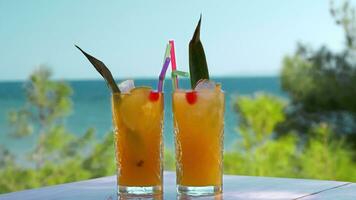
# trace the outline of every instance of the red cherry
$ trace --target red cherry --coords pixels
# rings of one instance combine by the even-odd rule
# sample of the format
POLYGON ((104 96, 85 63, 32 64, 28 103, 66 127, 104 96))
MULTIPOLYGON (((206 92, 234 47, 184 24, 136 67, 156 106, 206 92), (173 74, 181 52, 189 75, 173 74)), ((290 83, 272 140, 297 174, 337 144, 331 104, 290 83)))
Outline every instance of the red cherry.
POLYGON ((197 95, 196 91, 190 91, 192 92, 187 92, 186 95, 186 99, 189 104, 194 104, 197 100, 197 95))
POLYGON ((153 102, 157 101, 159 98, 159 92, 153 91, 151 91, 149 95, 149 100, 153 102))

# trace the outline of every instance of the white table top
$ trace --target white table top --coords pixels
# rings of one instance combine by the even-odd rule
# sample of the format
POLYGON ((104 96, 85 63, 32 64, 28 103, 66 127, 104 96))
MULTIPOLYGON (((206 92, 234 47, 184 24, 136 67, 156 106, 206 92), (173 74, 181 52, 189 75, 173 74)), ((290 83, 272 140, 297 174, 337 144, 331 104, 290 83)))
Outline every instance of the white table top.
MULTIPOLYGON (((317 199, 328 200, 356 200, 356 184, 347 182, 327 181, 300 179, 278 178, 261 177, 224 175, 224 179, 223 194, 218 196, 200 197, 196 199, 222 199, 227 200, 231 199, 238 200, 276 200, 274 199, 283 200, 292 199, 313 200, 317 199)), ((77 182, 47 187, 4 194, 0 195, 0 200, 90 200, 111 200, 118 199, 116 191, 116 176, 105 177, 77 182)), ((188 199, 185 197, 181 197, 177 195, 175 187, 175 172, 164 172, 164 196, 157 199, 188 199)), ((141 198, 144 199, 152 199, 152 197, 141 198)), ((126 199, 122 197, 120 199, 126 199)))

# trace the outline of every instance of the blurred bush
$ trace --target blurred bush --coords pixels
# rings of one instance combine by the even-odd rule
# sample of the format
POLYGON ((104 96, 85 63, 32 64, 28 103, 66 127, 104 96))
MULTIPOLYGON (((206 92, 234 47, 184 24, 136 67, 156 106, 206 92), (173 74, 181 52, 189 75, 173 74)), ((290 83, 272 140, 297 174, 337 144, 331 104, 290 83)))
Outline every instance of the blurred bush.
MULTIPOLYGON (((23 107, 15 111, 10 112, 8 118, 11 129, 10 136, 16 139, 22 138, 26 139, 30 135, 35 134, 38 139, 34 149, 27 156, 28 160, 19 162, 10 151, 0 145, 0 193, 3 193, 26 189, 39 187, 87 179, 111 175, 115 175, 116 169, 114 143, 114 137, 112 132, 107 133, 102 141, 95 140, 95 129, 89 128, 80 138, 68 131, 64 123, 65 119, 70 113, 72 109, 72 103, 71 99, 72 89, 67 83, 58 81, 51 80, 51 71, 47 66, 42 66, 31 74, 29 80, 25 83, 26 102, 23 107)), ((168 150, 165 153, 165 165, 166 169, 173 170, 175 167, 174 157, 172 152, 168 150)))
POLYGON ((331 13, 334 18, 336 23, 344 29, 346 43, 345 48, 340 52, 334 52, 325 47, 315 50, 300 43, 294 55, 289 55, 284 58, 281 76, 282 89, 288 93, 291 101, 286 110, 286 120, 278 126, 277 132, 281 135, 285 134, 292 129, 300 135, 300 138, 308 139, 313 134, 309 130, 316 124, 327 123, 329 128, 334 132, 333 137, 339 139, 345 137, 348 144, 352 145, 354 150, 356 150, 356 49, 356 26, 355 11, 347 1, 341 7, 335 7, 332 3, 331 13))
POLYGON ((226 153, 224 160, 225 173, 237 174, 271 176, 325 179, 335 180, 356 181, 356 43, 356 19, 355 11, 347 1, 339 7, 335 7, 332 1, 330 11, 336 23, 343 28, 345 35, 345 49, 340 52, 334 52, 325 47, 315 51, 303 44, 299 44, 295 53, 284 58, 281 75, 282 89, 289 94, 291 101, 287 102, 267 94, 258 94, 252 97, 239 97, 235 105, 236 110, 239 115, 239 124, 238 129, 242 137, 238 142, 235 150, 226 153))
POLYGON ((355 152, 345 144, 344 139, 335 139, 333 135, 333 131, 327 123, 323 123, 315 124, 306 134, 311 136, 307 142, 300 142, 298 135, 292 128, 288 134, 278 137, 274 133, 276 126, 284 120, 284 108, 287 106, 284 101, 276 97, 266 94, 258 94, 252 97, 241 97, 236 100, 235 108, 239 115, 239 124, 238 129, 242 137, 237 142, 235 149, 225 153, 224 160, 224 173, 231 174, 262 176, 269 176, 324 179, 348 181, 356 181, 356 163, 353 159, 355 152))
POLYGON ((90 128, 80 137, 78 137, 68 131, 65 126, 64 121, 71 111, 72 107, 71 97, 72 91, 71 87, 65 82, 55 81, 51 80, 51 72, 48 67, 42 66, 31 74, 29 80, 25 83, 26 102, 24 106, 18 110, 9 113, 9 122, 11 129, 10 136, 17 138, 25 138, 34 133, 38 139, 34 148, 27 156, 27 160, 20 163, 16 163, 16 157, 4 148, 0 148, 0 178, 0 193, 8 192, 25 189, 68 182, 114 174, 115 170, 113 143, 112 134, 109 134, 103 141, 99 142, 95 141, 94 133, 94 129, 90 128))

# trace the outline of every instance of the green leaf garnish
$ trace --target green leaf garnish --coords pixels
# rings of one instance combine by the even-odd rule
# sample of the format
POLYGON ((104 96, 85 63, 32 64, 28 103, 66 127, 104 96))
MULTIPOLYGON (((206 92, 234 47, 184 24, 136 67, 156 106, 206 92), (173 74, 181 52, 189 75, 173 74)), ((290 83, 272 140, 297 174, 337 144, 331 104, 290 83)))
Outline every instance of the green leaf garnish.
POLYGON ((200 40, 200 33, 201 19, 201 15, 198 24, 196 28, 193 36, 189 44, 189 64, 190 74, 191 86, 193 90, 200 79, 209 79, 209 75, 207 63, 206 58, 204 51, 203 46, 200 40))
POLYGON ((120 91, 110 71, 105 65, 103 62, 90 55, 84 51, 79 47, 76 45, 75 45, 86 57, 95 68, 102 76, 106 81, 108 85, 111 89, 113 93, 120 93, 120 91))

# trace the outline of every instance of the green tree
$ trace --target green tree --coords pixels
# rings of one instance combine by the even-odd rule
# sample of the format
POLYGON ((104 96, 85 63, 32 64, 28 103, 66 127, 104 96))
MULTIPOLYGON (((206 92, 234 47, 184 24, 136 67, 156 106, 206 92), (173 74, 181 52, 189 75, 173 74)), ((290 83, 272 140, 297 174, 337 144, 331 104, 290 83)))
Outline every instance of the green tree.
MULTIPOLYGON (((22 108, 9 114, 9 121, 13 131, 10 134, 14 137, 25 137, 35 133, 39 139, 33 152, 31 152, 30 157, 35 163, 37 168, 42 167, 46 161, 50 160, 54 161, 60 159, 60 156, 58 150, 66 149, 67 146, 71 146, 70 142, 73 142, 73 135, 64 127, 64 119, 67 117, 71 110, 72 103, 70 98, 72 91, 69 85, 63 82, 50 80, 51 72, 46 66, 41 66, 31 74, 29 80, 25 85, 26 103, 22 108)), ((89 131, 82 137, 90 139, 93 132, 89 131)))
POLYGON ((325 123, 329 124, 333 132, 335 132, 334 137, 339 138, 347 135, 347 141, 353 144, 356 150, 356 103, 355 99, 356 93, 356 61, 355 56, 356 36, 355 31, 356 23, 354 10, 347 2, 339 8, 332 7, 331 12, 337 24, 341 25, 344 30, 346 43, 345 49, 340 52, 334 52, 326 47, 322 47, 318 50, 314 50, 300 43, 294 55, 286 56, 283 60, 283 66, 281 74, 281 82, 283 90, 287 92, 291 99, 291 103, 286 110, 286 121, 279 125, 278 132, 281 134, 286 134, 292 129, 299 133, 303 137, 308 138, 313 132, 308 131, 316 124, 325 123))
POLYGON ((340 6, 335 6, 333 0, 331 0, 330 3, 330 13, 334 19, 336 24, 342 27, 344 31, 345 39, 346 44, 347 48, 353 51, 356 50, 356 21, 355 8, 351 6, 349 1, 344 1, 342 5, 340 6))
POLYGON ((273 133, 276 125, 284 120, 284 115, 283 110, 286 104, 286 102, 277 97, 263 93, 257 94, 253 97, 239 97, 235 104, 235 109, 239 115, 239 125, 237 129, 241 136, 234 151, 226 152, 224 159, 224 173, 265 176, 293 177, 296 166, 294 163, 296 154, 296 138, 291 135, 274 140, 273 133))
POLYGON ((333 139, 333 132, 329 125, 325 123, 320 124, 316 125, 310 130, 312 137, 308 142, 302 151, 300 161, 300 170, 301 168, 300 176, 303 177, 318 179, 338 180, 343 181, 356 181, 356 163, 352 160, 354 152, 345 145, 344 139, 336 140, 333 139))
POLYGON ((114 139, 113 132, 109 132, 106 136, 102 142, 95 145, 88 157, 86 157, 83 161, 83 168, 88 171, 90 171, 93 178, 105 176, 112 175, 115 173, 116 169, 115 154, 114 143, 114 139))
MULTIPOLYGON (((29 81, 25 83, 26 104, 18 110, 9 113, 9 123, 12 129, 9 135, 15 138, 25 138, 32 134, 39 139, 34 148, 29 155, 29 162, 25 163, 17 164, 16 159, 7 149, 0 148, 0 178, 0 192, 6 192, 66 182, 94 177, 96 173, 86 170, 83 159, 90 154, 94 139, 94 129, 88 129, 82 136, 78 137, 66 129, 64 122, 66 117, 69 115, 72 108, 71 96, 72 92, 71 87, 65 82, 51 80, 51 71, 46 66, 41 66, 30 75, 29 81)), ((99 142, 96 147, 101 145, 99 142)))
POLYGON ((252 97, 239 97, 235 104, 235 110, 239 115, 239 120, 238 129, 241 137, 234 149, 224 154, 224 173, 263 176, 310 178, 334 180, 352 181, 356 181, 356 162, 352 160, 354 152, 345 145, 344 139, 335 139, 333 131, 330 124, 324 123, 315 124, 307 131, 311 136, 306 142, 299 142, 300 139, 293 133, 294 129, 290 132, 281 137, 275 137, 275 130, 278 124, 283 123, 285 119, 284 110, 287 106, 283 100, 268 94, 258 94, 252 97))
POLYGON ((4 147, 2 146, 0 146, 0 169, 6 167, 8 165, 13 165, 15 162, 14 154, 13 156, 10 151, 4 147))
MULTIPOLYGON (((26 139, 26 137, 32 134, 38 138, 38 140, 33 151, 29 154, 30 159, 28 163, 17 163, 17 159, 10 151, 0 145, 0 193, 10 192, 20 190, 87 179, 111 175, 115 175, 116 169, 114 143, 114 137, 112 132, 107 133, 102 141, 96 141, 93 128, 89 128, 83 135, 79 137, 67 130, 64 122, 67 116, 70 114, 72 107, 71 97, 72 91, 71 87, 65 82, 51 80, 51 73, 48 67, 43 66, 36 70, 32 73, 29 80, 25 85, 26 102, 24 106, 16 111, 9 112, 9 123, 12 129, 9 135, 15 139, 21 138, 26 139)), ((165 151, 165 165, 166 169, 174 169, 174 157, 172 152, 165 151)))

